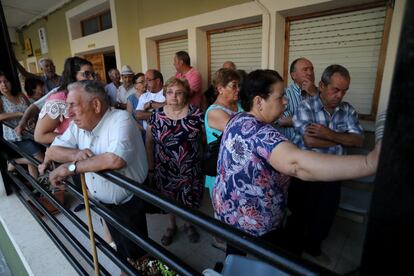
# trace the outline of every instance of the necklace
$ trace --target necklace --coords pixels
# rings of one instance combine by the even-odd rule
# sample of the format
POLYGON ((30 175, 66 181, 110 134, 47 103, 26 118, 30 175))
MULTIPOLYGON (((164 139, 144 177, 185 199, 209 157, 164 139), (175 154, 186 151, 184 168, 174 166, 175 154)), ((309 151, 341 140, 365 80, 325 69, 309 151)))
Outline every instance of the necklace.
POLYGON ((171 107, 167 105, 164 109, 165 112, 168 117, 173 120, 177 120, 181 119, 185 117, 188 111, 188 105, 183 106, 180 110, 177 111, 172 109, 171 107))

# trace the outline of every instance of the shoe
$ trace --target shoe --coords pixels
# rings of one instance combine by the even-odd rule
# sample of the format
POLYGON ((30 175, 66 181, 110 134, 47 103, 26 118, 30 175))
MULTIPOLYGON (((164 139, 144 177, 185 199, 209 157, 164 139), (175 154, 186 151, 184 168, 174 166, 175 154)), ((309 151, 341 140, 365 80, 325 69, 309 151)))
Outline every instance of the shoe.
POLYGON ((197 243, 199 240, 200 236, 195 227, 191 225, 188 225, 184 224, 184 230, 188 237, 190 243, 197 243))
POLYGON ((222 262, 217 262, 214 267, 213 270, 219 273, 223 272, 222 271, 224 266, 222 262))
POLYGON ((114 241, 110 242, 112 243, 109 243, 110 246, 116 251, 117 251, 117 247, 114 241))
POLYGON ((325 253, 323 252, 322 251, 320 255, 316 256, 314 256, 306 252, 303 252, 302 257, 303 258, 317 264, 321 265, 325 267, 329 267, 330 263, 331 265, 331 260, 329 256, 325 253))
POLYGON ((76 212, 78 212, 84 209, 85 209, 85 205, 82 203, 79 204, 75 207, 73 211, 76 212))
POLYGON ((162 236, 161 241, 162 245, 167 246, 171 244, 176 233, 177 229, 175 226, 174 228, 168 227, 166 230, 165 234, 162 236))

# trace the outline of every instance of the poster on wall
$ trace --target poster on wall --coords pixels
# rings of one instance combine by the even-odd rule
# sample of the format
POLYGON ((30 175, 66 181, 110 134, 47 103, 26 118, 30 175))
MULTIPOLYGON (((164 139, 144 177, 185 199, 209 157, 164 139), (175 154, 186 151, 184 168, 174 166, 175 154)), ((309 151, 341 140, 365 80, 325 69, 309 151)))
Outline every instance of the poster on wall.
POLYGON ((25 51, 26 55, 31 56, 33 56, 33 52, 31 43, 31 39, 30 38, 26 38, 24 39, 25 51))
POLYGON ((48 53, 48 49, 46 33, 45 28, 41 27, 43 28, 39 28, 38 31, 39 38, 41 49, 41 53, 44 54, 48 53))

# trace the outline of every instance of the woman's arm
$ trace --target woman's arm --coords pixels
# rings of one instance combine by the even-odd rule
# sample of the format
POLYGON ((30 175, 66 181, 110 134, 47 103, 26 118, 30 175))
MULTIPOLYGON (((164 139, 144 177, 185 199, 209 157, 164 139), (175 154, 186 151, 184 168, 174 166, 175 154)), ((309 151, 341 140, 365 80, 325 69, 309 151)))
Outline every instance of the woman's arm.
POLYGON ((374 150, 367 155, 355 155, 341 156, 318 153, 311 151, 300 150, 296 146, 289 142, 282 142, 273 149, 269 161, 272 166, 277 170, 282 173, 299 178, 303 180, 314 181, 318 180, 323 181, 327 181, 351 179, 363 177, 374 174, 376 170, 381 145, 377 144, 374 150))
POLYGON ((128 113, 132 114, 133 111, 131 102, 128 100, 127 102, 126 109, 128 112, 128 113))
POLYGON ((58 133, 54 132, 54 131, 59 124, 60 122, 59 116, 55 119, 53 119, 46 114, 44 117, 38 120, 34 133, 34 137, 36 142, 44 144, 51 144, 55 138, 55 137, 59 135, 58 133))
POLYGON ((151 129, 152 129, 152 126, 149 125, 147 128, 146 133, 146 142, 145 147, 146 145, 146 151, 149 168, 149 170, 154 170, 155 166, 154 157, 154 142, 151 129))
POLYGON ((21 112, 13 112, 9 113, 0 113, 0 121, 1 121, 17 118, 23 116, 23 113, 21 112))
POLYGON ((230 119, 230 115, 222 110, 218 109, 213 109, 215 110, 210 110, 207 115, 208 117, 208 126, 212 128, 220 131, 223 132, 227 124, 230 119))

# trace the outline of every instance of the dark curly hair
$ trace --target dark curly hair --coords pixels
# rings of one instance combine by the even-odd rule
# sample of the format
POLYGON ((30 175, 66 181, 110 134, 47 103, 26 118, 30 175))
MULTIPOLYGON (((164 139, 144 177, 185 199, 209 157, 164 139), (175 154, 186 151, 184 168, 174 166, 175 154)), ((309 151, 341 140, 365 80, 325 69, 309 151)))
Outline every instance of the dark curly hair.
POLYGON ((85 59, 76 56, 74 57, 70 57, 65 60, 63 73, 62 74, 62 84, 59 88, 59 90, 66 90, 69 84, 77 81, 76 77, 77 73, 81 70, 81 66, 88 65, 92 66, 92 63, 85 59))

